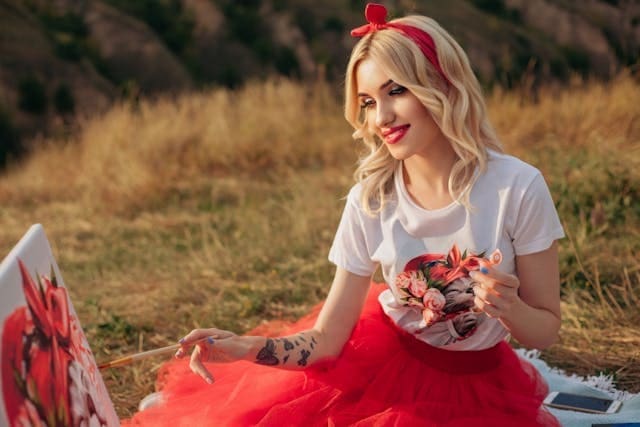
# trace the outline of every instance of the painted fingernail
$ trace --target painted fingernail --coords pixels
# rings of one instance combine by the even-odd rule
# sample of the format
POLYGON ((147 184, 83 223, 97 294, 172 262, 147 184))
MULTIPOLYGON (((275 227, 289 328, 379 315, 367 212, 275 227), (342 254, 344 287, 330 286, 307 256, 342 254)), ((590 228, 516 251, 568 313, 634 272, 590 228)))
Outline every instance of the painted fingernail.
POLYGON ((209 336, 208 338, 207 336, 207 341, 210 345, 214 344, 215 341, 213 337, 209 336))
POLYGON ((180 344, 183 344, 185 342, 185 338, 181 338, 179 341, 180 344))
POLYGON ((485 267, 481 267, 480 270, 480 272, 484 274, 488 274, 489 272, 488 268, 485 267))

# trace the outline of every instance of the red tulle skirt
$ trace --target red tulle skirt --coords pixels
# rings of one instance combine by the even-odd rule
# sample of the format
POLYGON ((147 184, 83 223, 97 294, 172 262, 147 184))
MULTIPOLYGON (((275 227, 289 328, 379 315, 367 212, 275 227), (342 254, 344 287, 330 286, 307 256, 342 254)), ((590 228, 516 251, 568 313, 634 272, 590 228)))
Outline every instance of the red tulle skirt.
MULTIPOLYGON (((191 372, 186 360, 175 360, 164 365, 159 374, 158 385, 162 391, 164 403, 136 414, 132 419, 122 421, 127 426, 436 426, 559 426, 558 421, 540 405, 547 392, 546 383, 533 366, 518 357, 506 342, 483 351, 450 351, 432 347, 399 330, 382 312, 376 297, 385 286, 374 284, 369 294, 361 317, 341 355, 333 365, 298 371, 289 371, 246 362, 209 365, 216 381, 210 385, 191 372)), ((308 316, 285 328, 281 323, 269 324, 248 334, 291 334, 312 327, 321 307, 317 307, 308 316)))

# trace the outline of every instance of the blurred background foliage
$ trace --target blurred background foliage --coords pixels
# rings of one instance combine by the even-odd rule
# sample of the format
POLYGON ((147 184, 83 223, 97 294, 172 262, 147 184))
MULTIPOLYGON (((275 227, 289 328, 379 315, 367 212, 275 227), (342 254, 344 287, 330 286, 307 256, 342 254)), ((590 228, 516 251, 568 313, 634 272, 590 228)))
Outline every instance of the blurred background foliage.
MULTIPOLYGON (((40 135, 64 138, 72 132, 76 117, 102 113, 119 100, 179 93, 211 87, 237 88, 252 80, 262 80, 278 75, 303 81, 329 80, 339 89, 348 54, 355 41, 348 34, 348 30, 363 23, 364 1, 344 0, 140 0, 0 0, 0 165, 32 148, 34 136, 40 135)), ((637 1, 594 0, 575 2, 559 0, 384 0, 392 17, 413 12, 431 15, 455 36, 467 51, 481 81, 487 87, 498 85, 509 88, 526 84, 535 89, 543 82, 566 83, 572 74, 607 79, 624 68, 636 66, 640 52, 640 5, 637 1)))

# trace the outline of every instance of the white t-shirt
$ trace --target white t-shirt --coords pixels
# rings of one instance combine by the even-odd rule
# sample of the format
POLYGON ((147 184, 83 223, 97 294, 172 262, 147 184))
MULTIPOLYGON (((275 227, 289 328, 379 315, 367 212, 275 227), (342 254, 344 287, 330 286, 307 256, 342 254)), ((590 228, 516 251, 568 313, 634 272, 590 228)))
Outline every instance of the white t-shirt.
POLYGON ((358 275, 371 276, 379 264, 388 288, 380 296, 379 300, 385 313, 401 328, 432 345, 452 350, 478 350, 491 347, 508 336, 508 332, 498 320, 491 318, 473 308, 473 283, 464 267, 472 268, 473 255, 488 257, 498 249, 502 255, 502 261, 494 267, 515 275, 515 256, 540 252, 550 247, 554 240, 564 237, 564 232, 544 178, 537 169, 511 156, 490 151, 487 171, 479 176, 470 193, 470 200, 474 210, 470 212, 457 201, 441 209, 427 210, 416 204, 406 192, 401 163, 394 176, 395 190, 381 212, 375 216, 366 215, 360 204, 361 184, 356 184, 349 193, 341 220, 328 259, 338 266, 358 275))

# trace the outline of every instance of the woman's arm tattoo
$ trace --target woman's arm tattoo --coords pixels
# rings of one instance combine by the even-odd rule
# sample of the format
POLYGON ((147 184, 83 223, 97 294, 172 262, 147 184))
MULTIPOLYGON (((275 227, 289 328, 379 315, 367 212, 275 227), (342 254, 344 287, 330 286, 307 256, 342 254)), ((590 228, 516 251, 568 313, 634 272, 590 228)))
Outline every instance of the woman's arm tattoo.
POLYGON ((307 360, 311 353, 307 350, 303 349, 300 351, 301 359, 296 363, 300 366, 306 366, 307 364, 307 360))
POLYGON ((279 360, 277 358, 275 354, 275 348, 276 348, 274 340, 270 338, 267 338, 265 346, 261 349, 259 351, 256 357, 256 363, 265 365, 274 366, 279 364, 279 360))
POLYGON ((289 361, 292 350, 298 349, 299 357, 296 362, 298 366, 306 367, 308 363, 308 360, 317 344, 315 337, 305 339, 302 333, 295 336, 284 338, 267 338, 264 347, 259 350, 256 356, 256 363, 269 366, 284 365, 289 361), (309 345, 311 348, 305 348, 304 345, 309 345), (304 344, 301 346, 300 340, 304 344))
POLYGON ((294 346, 288 339, 284 338, 283 340, 284 344, 284 348, 287 352, 288 351, 294 348, 294 346))

